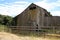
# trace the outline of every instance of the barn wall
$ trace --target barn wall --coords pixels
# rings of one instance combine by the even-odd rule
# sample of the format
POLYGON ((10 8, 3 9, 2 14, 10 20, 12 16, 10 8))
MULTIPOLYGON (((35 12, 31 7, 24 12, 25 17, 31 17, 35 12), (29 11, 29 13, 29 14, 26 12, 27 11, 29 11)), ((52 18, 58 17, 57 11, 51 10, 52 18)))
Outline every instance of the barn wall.
POLYGON ((52 21, 54 26, 60 26, 60 17, 58 16, 53 16, 53 21, 52 21))
POLYGON ((60 22, 58 21, 60 21, 60 17, 54 16, 50 17, 44 17, 43 24, 43 26, 60 26, 60 22))
POLYGON ((17 26, 34 26, 38 25, 39 27, 42 26, 60 26, 60 22, 58 21, 60 21, 60 17, 52 16, 48 16, 50 15, 47 13, 50 13, 46 10, 38 6, 34 5, 30 5, 29 7, 20 14, 18 15, 17 20, 16 22, 17 26), (31 11, 31 7, 35 7, 32 9, 31 11), (36 6, 36 10, 35 8, 36 6), (48 15, 45 15, 46 14, 48 15))
MULTIPOLYGON (((18 17, 17 22, 17 26, 33 26, 37 23, 37 19, 36 21, 37 18, 37 14, 39 13, 37 6, 36 9, 31 10, 29 9, 31 6, 30 7, 23 11, 18 17)), ((35 5, 34 4, 34 6, 35 6, 35 5)))

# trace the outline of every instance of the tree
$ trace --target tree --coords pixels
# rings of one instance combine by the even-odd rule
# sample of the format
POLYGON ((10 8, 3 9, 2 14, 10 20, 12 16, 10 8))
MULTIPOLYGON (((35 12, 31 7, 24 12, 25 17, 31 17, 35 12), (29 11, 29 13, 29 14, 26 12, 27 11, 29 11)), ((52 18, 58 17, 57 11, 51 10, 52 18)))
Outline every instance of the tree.
POLYGON ((3 23, 5 25, 7 25, 8 21, 9 20, 5 17, 4 16, 3 23))
POLYGON ((0 24, 3 25, 11 25, 13 18, 14 17, 3 15, 0 14, 0 24))
POLYGON ((3 17, 0 13, 0 24, 3 24, 3 20, 4 16, 3 17))

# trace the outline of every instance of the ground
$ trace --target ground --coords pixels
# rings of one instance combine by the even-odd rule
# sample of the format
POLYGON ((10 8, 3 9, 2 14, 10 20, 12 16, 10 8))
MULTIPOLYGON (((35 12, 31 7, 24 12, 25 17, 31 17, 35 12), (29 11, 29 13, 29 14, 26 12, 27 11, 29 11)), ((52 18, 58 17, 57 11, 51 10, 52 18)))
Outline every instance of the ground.
POLYGON ((38 39, 44 40, 42 38, 38 38, 25 36, 24 37, 22 36, 19 37, 13 34, 2 32, 0 32, 0 40, 38 40, 36 39, 40 40, 38 39))
MULTIPOLYGON (((54 38, 50 37, 39 37, 27 36, 22 36, 18 35, 20 36, 17 35, 5 32, 0 32, 0 40, 60 40, 60 38, 56 38, 52 37, 54 38)), ((49 35, 49 34, 48 33, 48 35, 49 35)), ((60 37, 60 36, 59 35, 59 37, 60 37)))

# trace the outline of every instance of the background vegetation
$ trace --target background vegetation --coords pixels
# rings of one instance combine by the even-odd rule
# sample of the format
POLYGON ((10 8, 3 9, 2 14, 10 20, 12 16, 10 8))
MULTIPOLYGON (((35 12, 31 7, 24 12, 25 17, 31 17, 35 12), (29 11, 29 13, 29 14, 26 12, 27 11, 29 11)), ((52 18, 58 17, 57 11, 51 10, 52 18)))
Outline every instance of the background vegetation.
POLYGON ((1 15, 0 13, 0 31, 7 31, 5 32, 9 31, 9 28, 8 28, 11 24, 12 26, 12 23, 13 17, 5 15, 1 15))
POLYGON ((0 13, 0 25, 11 25, 13 18, 14 17, 2 15, 0 13))

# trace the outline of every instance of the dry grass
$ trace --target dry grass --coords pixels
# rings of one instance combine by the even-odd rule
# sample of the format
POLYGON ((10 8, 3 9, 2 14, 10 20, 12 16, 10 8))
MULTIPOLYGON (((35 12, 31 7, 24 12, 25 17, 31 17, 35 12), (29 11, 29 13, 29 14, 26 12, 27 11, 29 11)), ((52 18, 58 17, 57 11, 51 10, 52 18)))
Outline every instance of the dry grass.
POLYGON ((44 33, 32 32, 22 32, 18 35, 21 39, 22 37, 22 40, 60 40, 60 34, 48 34, 44 33))
MULTIPOLYGON (((46 34, 46 33, 40 31, 40 32, 28 32, 26 31, 24 32, 22 31, 20 33, 18 33, 19 31, 16 32, 12 34, 12 33, 7 33, 6 31, 10 32, 10 31, 8 31, 8 28, 7 28, 3 25, 3 26, 0 26, 0 31, 3 31, 3 32, 0 32, 0 40, 60 40, 60 34, 46 34), (5 27, 5 28, 4 28, 5 27), (4 32, 5 31, 5 32, 4 32), (18 33, 18 34, 17 33, 18 33), (16 34, 17 34, 17 35, 16 34)), ((15 30, 16 31, 16 30, 15 30)))
POLYGON ((14 34, 4 32, 0 32, 0 40, 60 40, 60 38, 59 37, 47 36, 46 35, 41 37, 42 36, 39 37, 34 36, 36 37, 33 36, 21 36, 23 35, 19 36, 21 35, 18 36, 14 34))

